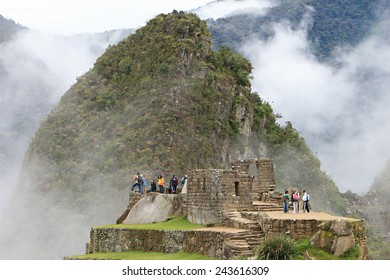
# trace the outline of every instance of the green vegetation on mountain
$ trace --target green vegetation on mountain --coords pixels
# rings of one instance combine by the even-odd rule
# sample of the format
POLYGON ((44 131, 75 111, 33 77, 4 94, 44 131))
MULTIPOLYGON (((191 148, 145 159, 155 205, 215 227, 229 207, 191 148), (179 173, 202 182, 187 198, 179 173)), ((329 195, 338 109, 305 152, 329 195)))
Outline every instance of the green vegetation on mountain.
POLYGON ((54 254, 54 247, 65 248, 70 236, 80 238, 78 227, 94 224, 106 224, 116 220, 128 201, 128 189, 136 172, 142 172, 148 180, 155 179, 160 174, 168 178, 173 174, 183 175, 188 170, 198 168, 229 168, 232 160, 266 156, 274 159, 278 187, 282 190, 290 187, 310 189, 314 209, 343 214, 344 206, 334 182, 321 170, 320 163, 307 146, 304 140, 289 122, 284 126, 277 123, 278 116, 269 104, 261 99, 257 93, 251 91, 251 65, 249 61, 226 47, 211 51, 211 37, 205 22, 194 15, 175 11, 170 14, 160 14, 126 39, 108 49, 96 62, 93 68, 77 79, 76 83, 65 93, 57 106, 41 124, 34 137, 26 154, 20 184, 23 195, 17 199, 23 203, 33 198, 34 206, 29 213, 25 213, 22 220, 27 231, 29 227, 41 228, 52 227, 61 232, 62 239, 53 238, 56 233, 49 231, 35 236, 40 240, 56 240, 56 245, 50 244, 54 254), (67 227, 70 222, 78 226, 67 227))
POLYGON ((389 2, 382 0, 338 0, 334 1, 324 0, 278 0, 276 5, 268 9, 267 13, 260 16, 244 14, 209 21, 209 25, 210 31, 213 37, 213 45, 216 49, 223 45, 238 50, 242 44, 256 36, 262 39, 267 39, 273 35, 272 25, 276 23, 283 23, 288 22, 293 29, 300 28, 303 21, 306 21, 308 38, 313 52, 319 60, 326 60, 335 51, 337 47, 347 47, 354 46, 368 35, 379 14, 384 10, 390 8, 389 2))
POLYGON ((249 61, 224 46, 214 52, 210 50, 211 38, 205 22, 192 14, 174 12, 167 15, 159 15, 118 45, 112 46, 96 62, 94 68, 80 78, 63 97, 58 105, 41 125, 36 134, 27 153, 25 171, 29 171, 31 182, 40 190, 66 189, 79 194, 74 203, 90 198, 98 180, 110 190, 123 190, 137 170, 143 172, 148 178, 175 173, 182 174, 192 168, 226 168, 236 158, 267 156, 275 159, 280 188, 307 187, 313 189, 313 196, 331 198, 333 202, 330 206, 318 199, 318 207, 340 213, 343 207, 337 199, 337 189, 334 184, 320 169, 320 162, 313 155, 298 132, 289 123, 283 127, 276 122, 278 115, 273 112, 271 106, 250 90, 250 76, 252 67, 249 61))

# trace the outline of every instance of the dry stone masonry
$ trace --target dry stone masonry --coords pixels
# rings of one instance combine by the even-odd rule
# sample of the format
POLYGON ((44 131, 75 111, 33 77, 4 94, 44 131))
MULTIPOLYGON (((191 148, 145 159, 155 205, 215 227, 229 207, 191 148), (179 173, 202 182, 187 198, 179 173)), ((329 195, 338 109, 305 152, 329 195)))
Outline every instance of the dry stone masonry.
POLYGON ((188 173, 187 198, 188 218, 190 222, 200 224, 221 224, 225 218, 227 210, 249 210, 253 208, 252 197, 252 178, 246 173, 233 171, 210 169, 212 170, 193 170, 188 173))
POLYGON ((248 174, 253 177, 252 188, 253 196, 253 200, 264 200, 269 194, 274 192, 276 188, 274 169, 272 159, 262 158, 261 159, 239 160, 232 163, 232 170, 239 172, 243 172, 248 174))
POLYGON ((325 218, 311 218, 312 212, 303 218, 298 218, 293 214, 282 214, 281 194, 276 191, 276 186, 272 159, 260 159, 240 160, 233 162, 231 170, 212 169, 192 170, 188 172, 187 192, 178 195, 170 194, 151 193, 144 195, 131 193, 127 209, 117 221, 117 223, 143 223, 142 217, 152 215, 158 210, 161 214, 158 220, 163 221, 174 215, 184 215, 192 223, 208 225, 208 230, 187 231, 157 230, 144 230, 109 228, 92 228, 90 241, 87 245, 87 253, 100 252, 117 252, 137 250, 159 252, 198 252, 217 259, 232 259, 240 256, 252 257, 263 239, 273 235, 280 234, 287 235, 294 239, 311 238, 311 243, 315 246, 336 255, 341 255, 358 244, 360 249, 359 259, 368 259, 369 257, 365 241, 365 229, 363 220, 338 218, 329 215, 325 218), (278 217, 272 213, 280 213, 278 217), (216 230, 209 230, 212 226, 216 230))

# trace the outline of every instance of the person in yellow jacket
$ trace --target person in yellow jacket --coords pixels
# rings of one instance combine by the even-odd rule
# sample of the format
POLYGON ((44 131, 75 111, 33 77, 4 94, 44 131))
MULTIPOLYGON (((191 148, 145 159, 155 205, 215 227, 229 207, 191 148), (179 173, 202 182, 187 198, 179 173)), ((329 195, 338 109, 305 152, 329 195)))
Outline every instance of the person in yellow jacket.
POLYGON ((158 175, 158 180, 157 185, 158 183, 159 191, 160 193, 164 193, 164 187, 165 181, 164 183, 164 178, 160 175, 159 177, 158 175))

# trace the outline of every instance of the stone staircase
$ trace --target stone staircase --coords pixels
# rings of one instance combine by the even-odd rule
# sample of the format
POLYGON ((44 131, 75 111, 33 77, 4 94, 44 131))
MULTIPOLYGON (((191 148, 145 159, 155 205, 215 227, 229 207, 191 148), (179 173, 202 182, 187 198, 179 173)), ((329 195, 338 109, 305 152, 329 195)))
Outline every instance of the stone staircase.
POLYGON ((225 244, 230 250, 229 254, 235 257, 239 257, 241 256, 249 258, 255 256, 257 246, 261 243, 261 239, 265 236, 261 232, 241 231, 242 232, 230 233, 225 237, 225 244))
POLYGON ((233 211, 227 212, 228 218, 224 225, 230 227, 243 230, 241 231, 227 234, 225 238, 225 244, 230 250, 230 254, 234 257, 252 257, 255 255, 257 246, 261 243, 265 235, 260 226, 255 220, 259 212, 283 211, 283 207, 279 203, 273 202, 254 201, 253 204, 254 209, 250 211, 244 212, 233 211))
POLYGON ((242 231, 227 234, 225 238, 225 245, 229 248, 231 257, 252 257, 255 255, 257 246, 259 245, 264 237, 264 233, 262 232, 261 228, 258 223, 252 220, 243 217, 241 213, 237 211, 232 211, 227 213, 229 218, 226 223, 226 226, 231 227, 238 229, 242 229, 242 231))
POLYGON ((254 209, 253 211, 265 212, 278 211, 283 211, 283 207, 281 204, 275 203, 264 202, 258 201, 254 201, 253 204, 254 209))

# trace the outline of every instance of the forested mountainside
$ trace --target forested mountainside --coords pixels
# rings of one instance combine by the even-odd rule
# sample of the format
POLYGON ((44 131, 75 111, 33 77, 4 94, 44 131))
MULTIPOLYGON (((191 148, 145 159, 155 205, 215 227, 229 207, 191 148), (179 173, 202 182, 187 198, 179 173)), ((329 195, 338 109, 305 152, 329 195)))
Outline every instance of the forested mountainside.
MULTIPOLYGON (((93 68, 84 75, 65 93, 58 105, 41 125, 36 133, 26 154, 18 196, 14 198, 14 207, 28 211, 9 210, 8 215, 18 215, 16 224, 11 222, 6 226, 15 228, 15 234, 34 228, 25 241, 32 246, 27 254, 29 258, 50 258, 73 254, 82 247, 87 237, 81 235, 87 232, 90 225, 114 222, 127 203, 128 189, 135 172, 140 171, 148 178, 154 178, 161 174, 167 177, 173 174, 183 175, 187 170, 195 168, 227 168, 233 159, 265 156, 273 158, 279 179, 277 183, 280 188, 310 186, 312 190, 313 204, 316 209, 339 213, 345 210, 334 183, 321 169, 320 162, 312 153, 291 123, 281 126, 276 121, 278 117, 273 111, 271 106, 256 93, 251 91, 250 78, 252 67, 249 61, 225 47, 212 51, 210 34, 204 21, 192 14, 174 12, 167 15, 162 14, 153 19, 126 39, 108 49, 96 62, 93 68), (26 207, 32 200, 34 204, 33 208, 26 207)), ((15 246, 8 254, 15 256, 15 246)), ((16 248, 22 245, 16 241, 16 248)))
POLYGON ((13 20, 4 18, 1 14, 0 17, 0 44, 11 39, 17 32, 26 28, 14 22, 13 20))
MULTIPOLYGON (((296 1, 288 0, 280 0, 263 14, 243 13, 208 21, 209 28, 212 35, 213 47, 217 48, 222 45, 228 46, 239 51, 246 42, 258 38, 265 41, 273 37, 275 31, 273 27, 274 23, 286 24, 294 30, 305 28, 310 50, 320 62, 335 65, 335 72, 338 66, 340 50, 353 51, 355 47, 367 40, 378 31, 381 35, 379 42, 387 42, 379 46, 388 46, 388 27, 390 11, 390 0, 347 0, 343 1, 309 0, 296 1)), ((376 179, 372 178, 373 184, 369 192, 361 195, 348 191, 343 196, 347 204, 347 212, 360 218, 364 218, 369 229, 369 244, 375 258, 384 259, 390 258, 389 240, 390 228, 388 207, 390 184, 388 179, 390 172, 388 165, 376 179)), ((368 87, 356 97, 356 103, 361 105, 360 115, 368 116, 362 112, 375 100, 387 100, 386 92, 376 87, 368 87)), ((372 79, 372 83, 384 88, 387 83, 377 78, 372 78, 377 75, 374 68, 366 66, 368 70, 356 71, 356 79, 360 79, 363 84, 372 79)), ((331 142, 340 137, 339 131, 330 129, 322 131, 318 137, 323 137, 327 141, 331 142)), ((381 72, 380 76, 384 79, 389 74, 388 69, 381 72)), ((386 53, 386 49, 378 50, 386 53)), ((361 165, 370 165, 369 162, 361 165)))
POLYGON ((213 45, 216 49, 223 45, 236 49, 246 41, 251 40, 255 37, 266 39, 274 34, 274 30, 271 27, 272 24, 285 22, 291 25, 293 29, 299 28, 304 24, 306 25, 308 39, 311 43, 312 53, 320 60, 327 60, 337 48, 354 46, 367 36, 371 29, 383 11, 390 7, 389 0, 338 0, 334 1, 324 0, 277 0, 277 4, 269 8, 265 15, 241 14, 209 21, 208 23, 213 39, 213 45))

